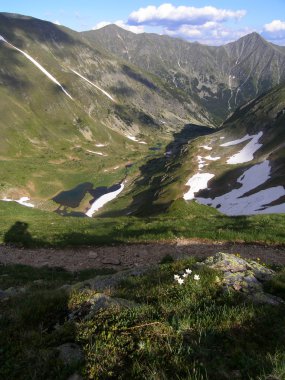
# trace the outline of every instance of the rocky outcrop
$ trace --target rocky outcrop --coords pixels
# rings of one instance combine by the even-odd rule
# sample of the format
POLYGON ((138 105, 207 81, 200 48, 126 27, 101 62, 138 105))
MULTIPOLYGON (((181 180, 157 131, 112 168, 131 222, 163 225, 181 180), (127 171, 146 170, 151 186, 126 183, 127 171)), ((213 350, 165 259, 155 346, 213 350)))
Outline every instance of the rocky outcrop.
POLYGON ((277 305, 284 302, 283 300, 270 294, 265 293, 263 289, 263 283, 270 280, 275 273, 274 271, 262 265, 255 261, 247 261, 235 255, 220 252, 206 259, 202 264, 221 272, 221 276, 218 280, 225 291, 235 291, 244 295, 247 300, 251 300, 255 303, 263 303, 277 305))
POLYGON ((136 303, 120 298, 110 297, 102 293, 97 293, 91 297, 77 308, 69 315, 69 320, 86 320, 90 319, 94 316, 101 311, 108 309, 116 309, 116 310, 134 307, 136 303))

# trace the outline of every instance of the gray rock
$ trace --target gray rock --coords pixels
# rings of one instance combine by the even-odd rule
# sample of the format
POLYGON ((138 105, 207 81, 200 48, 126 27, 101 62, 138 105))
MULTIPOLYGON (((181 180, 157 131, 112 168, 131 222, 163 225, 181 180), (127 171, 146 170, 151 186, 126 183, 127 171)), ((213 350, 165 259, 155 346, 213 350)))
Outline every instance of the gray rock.
POLYGON ((115 265, 120 265, 121 263, 121 262, 118 258, 112 257, 107 257, 105 258, 104 258, 100 261, 104 264, 115 265))
POLYGON ((20 288, 11 287, 7 289, 6 288, 5 292, 8 297, 13 297, 18 295, 21 294, 25 293, 28 290, 24 287, 18 287, 20 288))
POLYGON ((67 380, 83 380, 83 377, 77 373, 72 374, 74 375, 69 376, 67 380))
POLYGON ((93 315, 102 310, 112 308, 130 308, 136 305, 132 302, 121 298, 113 298, 106 295, 102 293, 98 293, 90 300, 91 306, 90 312, 89 316, 93 315))
POLYGON ((228 271, 233 272, 231 273, 245 271, 247 268, 247 262, 244 260, 231 254, 228 254, 220 252, 213 256, 212 256, 205 260, 205 264, 210 267, 217 270, 228 271))
POLYGON ((234 255, 220 252, 215 255, 208 258, 204 261, 204 264, 213 269, 218 270, 223 273, 223 277, 221 284, 224 290, 229 291, 233 290, 239 292, 245 296, 247 300, 249 300, 255 303, 264 303, 273 305, 277 305, 284 302, 283 300, 277 297, 264 293, 262 282, 269 280, 273 276, 275 272, 254 261, 248 261, 234 255))
POLYGON ((77 344, 73 343, 65 343, 65 344, 58 346, 57 349, 59 352, 59 357, 62 362, 67 365, 75 364, 83 361, 84 357, 83 353, 81 349, 77 344))
POLYGON ((103 276, 96 276, 95 278, 84 281, 81 286, 84 287, 90 288, 92 290, 101 291, 115 287, 125 278, 133 276, 140 276, 147 272, 151 268, 147 267, 142 267, 138 268, 135 268, 119 272, 114 274, 103 276))
POLYGON ((59 289, 64 291, 69 294, 69 292, 70 294, 72 290, 72 286, 68 284, 63 284, 65 285, 62 285, 59 289))
POLYGON ((70 380, 83 380, 83 377, 80 375, 76 373, 72 375, 67 379, 70 380))
POLYGON ((254 303, 259 304, 268 304, 273 305, 275 306, 281 304, 279 303, 284 303, 284 301, 278 297, 277 297, 273 295, 262 292, 258 292, 248 295, 248 296, 250 300, 254 303))
POLYGON ((88 253, 88 257, 92 259, 97 259, 98 257, 98 253, 91 251, 88 253))
POLYGON ((1 290, 0 291, 0 300, 4 300, 9 298, 9 297, 5 291, 1 290))
POLYGON ((264 282, 270 280, 272 276, 273 276, 275 272, 272 270, 263 266, 260 264, 256 262, 252 261, 253 262, 248 263, 248 267, 252 270, 256 278, 260 281, 264 282))
POLYGON ((137 305, 135 303, 124 299, 110 297, 102 293, 98 293, 93 295, 90 299, 84 302, 68 316, 70 320, 88 320, 94 317, 98 313, 103 310, 114 308, 116 310, 124 308, 131 308, 137 305))

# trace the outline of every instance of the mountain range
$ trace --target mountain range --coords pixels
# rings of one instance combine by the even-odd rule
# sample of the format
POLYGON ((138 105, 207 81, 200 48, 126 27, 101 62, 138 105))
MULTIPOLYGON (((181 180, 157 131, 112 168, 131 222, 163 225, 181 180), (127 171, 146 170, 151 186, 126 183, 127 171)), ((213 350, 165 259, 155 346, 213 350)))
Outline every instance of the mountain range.
POLYGON ((1 168, 0 199, 21 201, 24 205, 30 198, 32 206, 69 215, 90 216, 91 205, 98 201, 99 215, 138 215, 166 211, 177 199, 196 200, 229 215, 242 215, 260 213, 285 212, 284 122, 285 118, 285 48, 270 43, 254 32, 232 43, 218 47, 203 45, 169 37, 143 33, 138 35, 112 25, 97 30, 79 32, 48 22, 21 15, 0 13, 0 89, 1 135, 0 150, 1 168), (119 196, 105 207, 101 197, 109 194, 110 201, 114 192, 119 196))

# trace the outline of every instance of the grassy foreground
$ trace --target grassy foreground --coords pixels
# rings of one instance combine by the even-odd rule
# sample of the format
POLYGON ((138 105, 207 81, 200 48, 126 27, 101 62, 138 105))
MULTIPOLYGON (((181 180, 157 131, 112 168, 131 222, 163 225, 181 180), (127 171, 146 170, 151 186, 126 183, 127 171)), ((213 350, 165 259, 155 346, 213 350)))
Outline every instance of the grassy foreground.
MULTIPOLYGON (((231 379, 285 379, 285 306, 263 306, 246 303, 236 295, 222 292, 217 277, 219 273, 206 268, 197 268, 192 259, 161 265, 147 274, 139 277, 129 277, 122 281, 116 289, 108 292, 113 297, 120 297, 129 301, 130 308, 117 307, 101 310, 91 317, 85 318, 89 300, 95 295, 97 291, 76 288, 69 294, 58 287, 64 284, 73 283, 102 273, 86 273, 68 274, 64 271, 13 266, 0 266, 0 285, 2 289, 13 286, 25 287, 25 293, 1 302, 0 329, 0 378, 7 379, 65 380, 76 371, 86 379, 182 380, 231 379), (82 362, 65 364, 60 360, 56 347, 67 342, 75 343, 83 349, 84 357, 82 362), (173 280, 173 275, 191 267, 193 272, 182 286, 173 280), (200 280, 194 281, 194 274, 199 274, 200 280), (70 312, 77 316, 70 320, 70 312)), ((268 290, 285 298, 285 273, 284 268, 268 285, 268 290)))
POLYGON ((52 213, 27 208, 14 203, 0 202, 0 243, 15 243, 26 247, 55 246, 62 247, 137 242, 145 242, 183 238, 197 238, 217 240, 255 242, 278 244, 285 244, 285 215, 264 215, 249 217, 228 217, 209 207, 198 204, 194 202, 188 203, 178 199, 171 207, 168 212, 153 217, 143 218, 130 217, 102 218, 91 219, 87 218, 62 217, 52 213))

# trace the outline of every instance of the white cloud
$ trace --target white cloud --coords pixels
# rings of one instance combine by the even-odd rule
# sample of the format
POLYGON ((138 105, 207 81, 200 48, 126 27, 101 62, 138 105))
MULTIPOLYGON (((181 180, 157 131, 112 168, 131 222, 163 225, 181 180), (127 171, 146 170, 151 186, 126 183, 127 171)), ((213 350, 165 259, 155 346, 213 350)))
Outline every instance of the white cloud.
POLYGON ((208 22, 224 22, 233 19, 238 20, 245 16, 246 12, 245 10, 239 10, 235 11, 227 9, 219 9, 212 6, 206 6, 201 8, 184 6, 180 6, 176 7, 169 3, 165 3, 157 7, 155 6, 147 6, 131 13, 128 19, 128 24, 133 25, 139 25, 162 26, 170 28, 174 28, 181 25, 202 25, 208 22))
POLYGON ((164 33, 173 37, 179 37, 185 39, 189 41, 196 41, 204 44, 211 45, 222 45, 236 40, 254 31, 253 29, 248 28, 236 29, 228 28, 223 25, 216 22, 208 22, 203 25, 194 26, 190 25, 183 25, 178 28, 174 30, 165 28, 164 33))
POLYGON ((277 20, 273 20, 273 21, 269 23, 264 25, 263 29, 262 36, 270 41, 280 45, 285 45, 285 21, 277 20))
POLYGON ((54 23, 52 24, 59 25, 60 27, 61 23, 57 20, 52 22, 54 23))
POLYGON ((273 20, 272 22, 264 25, 264 30, 271 33, 283 31, 285 32, 285 21, 277 20, 273 20))
POLYGON ((96 30, 104 27, 108 25, 114 24, 124 29, 137 34, 145 32, 144 31, 144 26, 139 25, 139 26, 134 25, 130 25, 126 24, 123 20, 118 20, 114 22, 112 22, 104 21, 100 22, 95 26, 91 29, 94 30, 96 30))

